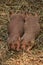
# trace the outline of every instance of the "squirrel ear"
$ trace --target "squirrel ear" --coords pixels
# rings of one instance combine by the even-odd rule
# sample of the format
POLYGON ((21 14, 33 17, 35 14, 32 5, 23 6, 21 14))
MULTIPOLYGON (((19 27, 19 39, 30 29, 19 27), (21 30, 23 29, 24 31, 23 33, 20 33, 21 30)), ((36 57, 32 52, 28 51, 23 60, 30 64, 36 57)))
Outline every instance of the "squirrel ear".
POLYGON ((11 15, 15 12, 13 10, 10 10, 9 14, 11 15))
POLYGON ((39 14, 35 13, 35 17, 39 16, 37 15, 39 14))
POLYGON ((40 17, 37 13, 35 13, 35 17, 37 21, 37 22, 39 22, 38 19, 39 21, 40 17))
POLYGON ((14 11, 12 9, 9 13, 10 18, 14 15, 14 11))
POLYGON ((35 17, 41 18, 40 17, 37 13, 36 14, 35 12, 35 17))

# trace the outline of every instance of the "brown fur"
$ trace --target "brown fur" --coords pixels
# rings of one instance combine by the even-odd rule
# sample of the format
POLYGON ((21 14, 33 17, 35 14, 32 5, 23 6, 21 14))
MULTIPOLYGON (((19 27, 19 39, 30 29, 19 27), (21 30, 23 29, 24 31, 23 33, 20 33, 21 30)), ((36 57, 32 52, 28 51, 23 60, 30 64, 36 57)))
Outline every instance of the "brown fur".
POLYGON ((30 42, 34 41, 40 30, 39 19, 38 15, 36 13, 35 15, 29 14, 30 15, 26 14, 24 27, 24 32, 25 32, 22 38, 23 42, 22 40, 22 49, 24 49, 25 51, 27 45, 29 49, 30 48, 31 48, 32 44, 34 44, 30 42), (30 47, 29 47, 29 46, 30 46, 30 47))
POLYGON ((31 42, 34 41, 39 32, 40 32, 39 18, 37 14, 33 15, 31 14, 28 15, 27 13, 25 16, 24 14, 14 14, 10 16, 12 18, 10 18, 10 21, 8 26, 9 38, 8 40, 9 47, 11 49, 19 51, 20 47, 21 47, 23 50, 26 50, 26 47, 28 47, 30 50, 31 46, 34 44, 31 42), (24 32, 24 35, 23 35, 23 32, 24 32), (22 44, 22 46, 19 45, 22 44), (24 20, 26 21, 24 22, 24 20), (22 41, 21 40, 22 40, 22 41), (20 41, 21 41, 21 42, 20 41))
POLYGON ((8 25, 9 38, 8 39, 9 48, 15 50, 15 48, 18 52, 20 45, 20 39, 23 33, 24 27, 24 18, 22 14, 13 14, 10 19, 10 21, 8 25))

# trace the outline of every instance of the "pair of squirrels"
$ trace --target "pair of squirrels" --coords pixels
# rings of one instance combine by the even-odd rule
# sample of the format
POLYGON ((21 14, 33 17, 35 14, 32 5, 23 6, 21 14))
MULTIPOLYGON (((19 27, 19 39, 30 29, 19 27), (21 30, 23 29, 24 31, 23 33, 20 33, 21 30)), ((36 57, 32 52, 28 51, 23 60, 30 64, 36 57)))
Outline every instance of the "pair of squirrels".
POLYGON ((34 44, 35 39, 38 34, 39 34, 40 30, 39 17, 37 13, 34 14, 36 15, 32 15, 30 12, 30 14, 26 13, 22 13, 14 14, 15 13, 11 14, 10 19, 10 21, 8 25, 8 33, 9 31, 8 43, 9 49, 12 50, 20 51, 21 49, 24 50, 31 49, 34 44))

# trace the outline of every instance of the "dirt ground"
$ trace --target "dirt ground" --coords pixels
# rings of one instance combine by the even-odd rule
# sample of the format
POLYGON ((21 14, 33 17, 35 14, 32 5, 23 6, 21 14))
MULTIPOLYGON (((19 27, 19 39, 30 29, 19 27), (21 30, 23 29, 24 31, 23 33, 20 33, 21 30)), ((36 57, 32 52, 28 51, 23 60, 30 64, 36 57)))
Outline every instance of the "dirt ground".
POLYGON ((0 65, 43 65, 43 0, 0 0, 0 65), (40 17, 39 22, 40 22, 40 26, 41 30, 35 41, 36 45, 29 51, 28 52, 24 51, 21 50, 20 52, 14 51, 9 51, 8 48, 7 40, 8 36, 8 32, 7 27, 8 23, 10 20, 9 15, 10 11, 14 11, 12 12, 16 13, 24 11, 28 13, 30 13, 34 15, 35 11, 40 17))

